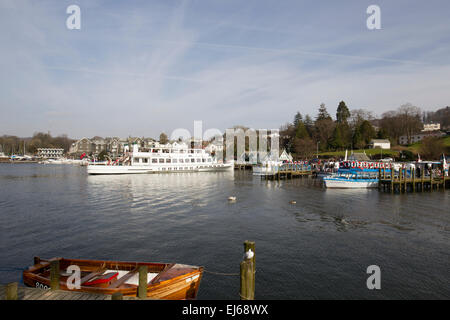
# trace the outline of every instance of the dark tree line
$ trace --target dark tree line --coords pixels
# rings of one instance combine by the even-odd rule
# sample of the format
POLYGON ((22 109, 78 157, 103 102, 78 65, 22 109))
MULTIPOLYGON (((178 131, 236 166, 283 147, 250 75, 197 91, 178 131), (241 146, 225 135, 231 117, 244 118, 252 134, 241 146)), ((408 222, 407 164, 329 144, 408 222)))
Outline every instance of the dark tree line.
MULTIPOLYGON (((319 106, 317 115, 313 121, 309 114, 303 115, 297 112, 292 123, 287 123, 280 128, 280 134, 281 138, 280 145, 289 151, 294 153, 300 158, 311 158, 318 152, 366 148, 372 139, 389 139, 392 145, 397 145, 400 136, 406 135, 411 142, 411 136, 423 130, 422 115, 421 109, 410 104, 402 105, 396 110, 383 113, 380 119, 375 119, 371 112, 363 109, 350 110, 342 100, 337 106, 335 119, 334 120, 323 103, 319 106)), ((434 113, 427 113, 427 118, 440 117, 449 110, 444 108, 434 113)))
POLYGON ((340 150, 365 147, 372 139, 378 137, 378 133, 371 123, 372 117, 371 113, 361 109, 350 111, 344 101, 341 101, 336 110, 336 120, 334 120, 323 103, 319 106, 317 115, 313 121, 309 114, 303 115, 298 111, 292 123, 288 123, 281 127, 280 131, 281 141, 281 146, 285 148, 290 152, 294 152, 299 158, 310 158, 319 151, 340 150))
POLYGON ((31 138, 21 138, 14 136, 4 135, 0 137, 0 152, 10 155, 15 154, 23 154, 24 146, 27 154, 32 154, 36 153, 38 148, 63 148, 66 153, 72 144, 75 140, 68 138, 67 135, 62 135, 54 137, 49 133, 36 132, 31 138))

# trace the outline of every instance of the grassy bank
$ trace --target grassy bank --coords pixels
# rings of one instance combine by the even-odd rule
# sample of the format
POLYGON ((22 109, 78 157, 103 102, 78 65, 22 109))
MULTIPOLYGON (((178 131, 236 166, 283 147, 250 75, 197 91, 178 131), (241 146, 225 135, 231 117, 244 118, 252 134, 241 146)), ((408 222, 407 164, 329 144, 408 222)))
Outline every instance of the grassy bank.
MULTIPOLYGON (((368 149, 359 149, 357 150, 353 150, 353 153, 364 153, 364 152, 371 158, 379 158, 382 156, 383 158, 388 157, 395 157, 399 155, 399 151, 394 150, 368 149)), ((345 156, 345 150, 343 151, 336 151, 319 153, 319 157, 328 158, 340 158, 345 156)), ((348 156, 350 156, 352 151, 348 149, 348 156)))

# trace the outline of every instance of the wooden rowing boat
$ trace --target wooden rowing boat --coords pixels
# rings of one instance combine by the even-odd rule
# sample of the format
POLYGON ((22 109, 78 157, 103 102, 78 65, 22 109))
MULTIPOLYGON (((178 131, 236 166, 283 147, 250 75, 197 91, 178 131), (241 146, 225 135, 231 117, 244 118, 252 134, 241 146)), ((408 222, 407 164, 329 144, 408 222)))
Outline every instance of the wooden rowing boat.
POLYGON ((126 296, 137 296, 139 284, 139 270, 141 266, 146 266, 148 271, 147 276, 147 298, 154 299, 168 299, 172 300, 187 299, 195 299, 198 291, 203 271, 202 267, 179 264, 107 261, 99 260, 87 260, 56 258, 47 260, 35 256, 33 265, 23 272, 24 285, 46 289, 51 288, 51 263, 55 261, 59 262, 59 284, 60 290, 78 291, 110 295, 119 292, 126 296), (71 266, 78 266, 80 270, 80 287, 71 289, 74 277, 68 268, 71 266))

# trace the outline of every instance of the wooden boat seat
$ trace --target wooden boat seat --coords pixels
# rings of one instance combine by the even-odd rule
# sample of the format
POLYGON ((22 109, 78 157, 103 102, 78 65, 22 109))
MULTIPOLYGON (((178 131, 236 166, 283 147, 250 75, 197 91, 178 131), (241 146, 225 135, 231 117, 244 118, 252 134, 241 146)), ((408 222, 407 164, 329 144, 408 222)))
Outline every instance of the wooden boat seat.
POLYGON ((107 269, 102 267, 90 273, 82 278, 81 277, 80 283, 83 285, 90 280, 95 277, 100 275, 104 273, 107 269))
POLYGON ((120 278, 116 281, 111 284, 108 288, 110 288, 112 289, 120 287, 123 284, 129 279, 137 273, 138 269, 136 268, 130 271, 125 275, 120 278))

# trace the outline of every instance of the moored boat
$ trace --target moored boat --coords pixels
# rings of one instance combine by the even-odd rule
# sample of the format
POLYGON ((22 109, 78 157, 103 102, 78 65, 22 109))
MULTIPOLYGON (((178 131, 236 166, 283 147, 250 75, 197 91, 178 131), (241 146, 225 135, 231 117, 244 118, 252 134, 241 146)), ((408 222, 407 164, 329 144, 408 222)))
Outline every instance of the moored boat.
POLYGON ((175 147, 167 147, 161 146, 145 150, 140 150, 138 146, 134 144, 132 152, 126 152, 124 156, 114 161, 109 160, 102 164, 94 163, 90 163, 87 167, 87 173, 91 175, 126 174, 163 173, 200 172, 233 171, 235 163, 231 162, 226 163, 213 157, 203 149, 188 148, 184 143, 175 147))
POLYGON ((50 263, 55 260, 59 261, 59 285, 61 290, 77 291, 111 295, 118 292, 122 293, 125 296, 137 296, 139 283, 139 266, 146 266, 148 271, 147 276, 147 298, 156 299, 168 299, 172 300, 191 299, 195 299, 198 291, 203 271, 203 267, 172 263, 123 262, 115 261, 68 259, 60 258, 55 258, 48 260, 37 258, 34 259, 35 264, 27 269, 23 272, 23 281, 26 286, 48 289, 51 285, 50 270, 50 263), (80 268, 80 287, 71 289, 67 283, 71 273, 65 272, 69 266, 76 266, 80 268))

